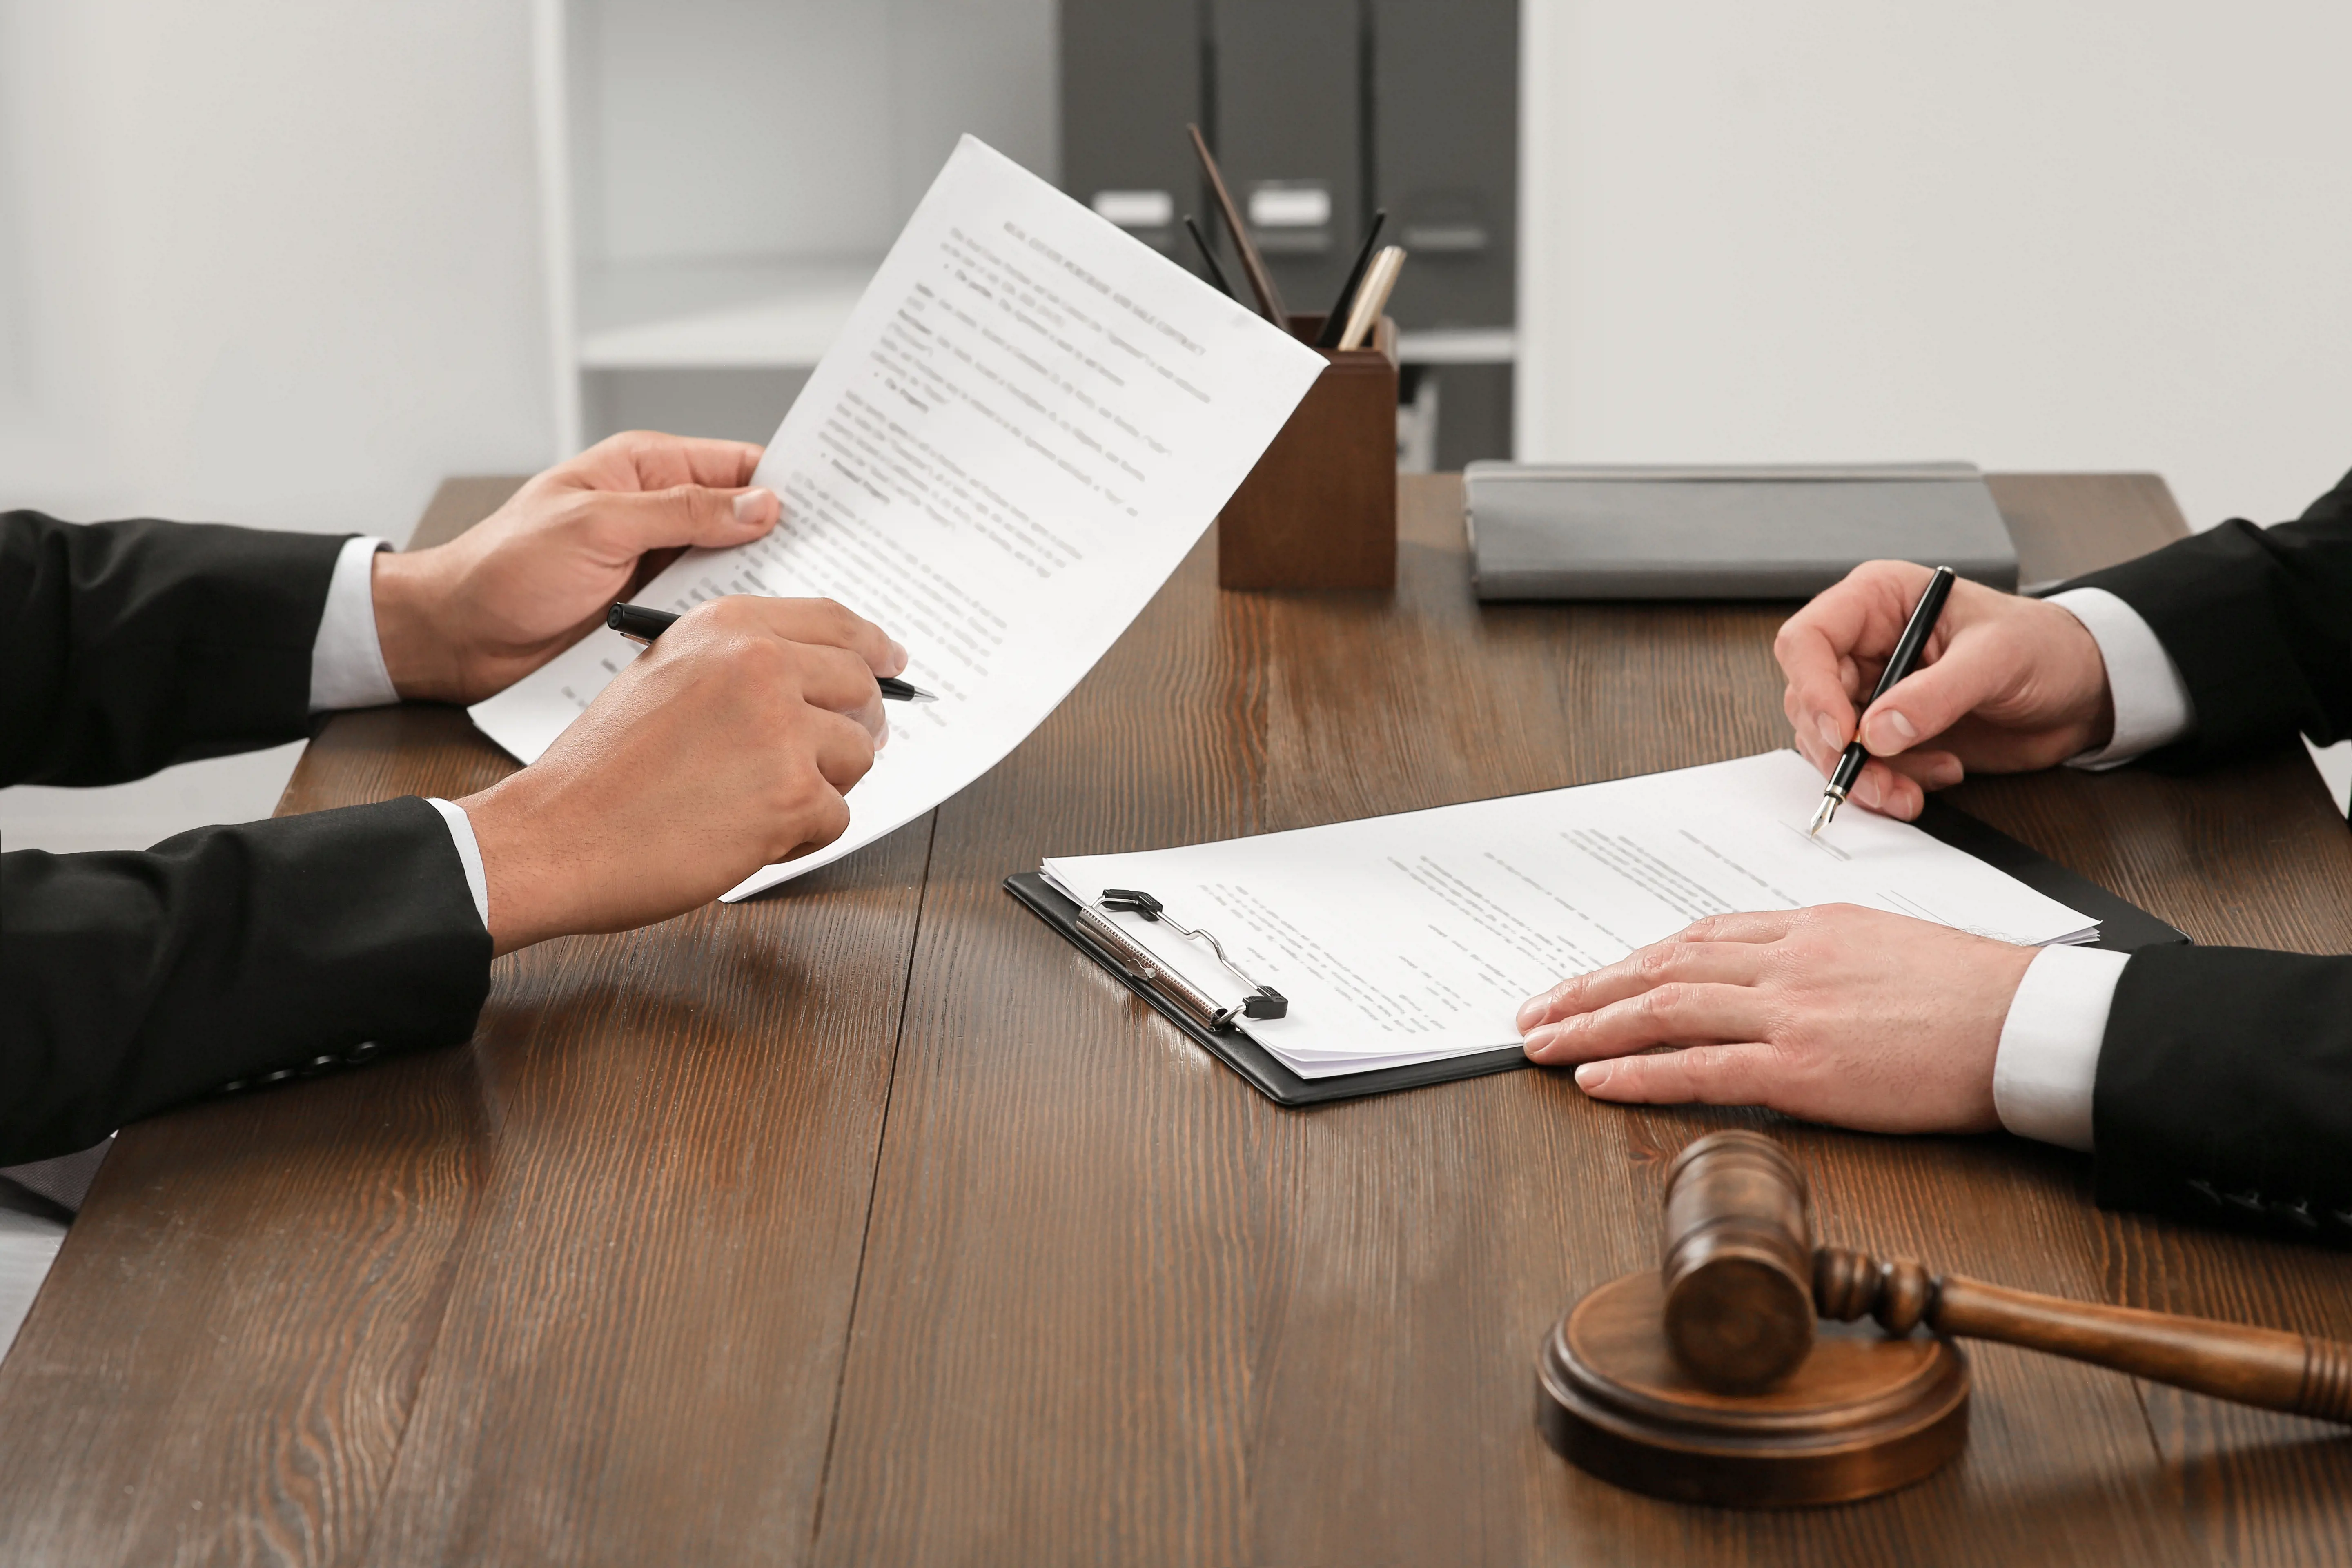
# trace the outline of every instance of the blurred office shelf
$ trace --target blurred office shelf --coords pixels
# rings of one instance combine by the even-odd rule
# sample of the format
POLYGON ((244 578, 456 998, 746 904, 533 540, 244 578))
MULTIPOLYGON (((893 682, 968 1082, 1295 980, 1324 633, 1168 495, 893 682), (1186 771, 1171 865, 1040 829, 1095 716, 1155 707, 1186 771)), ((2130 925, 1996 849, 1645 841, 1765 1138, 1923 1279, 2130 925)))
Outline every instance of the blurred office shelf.
POLYGON ((879 263, 876 257, 842 259, 709 260, 646 262, 607 265, 583 276, 578 364, 588 371, 722 368, 812 369, 837 337, 879 263))
POLYGON ((1055 0, 529 0, 554 432, 564 453, 618 430, 642 426, 764 442, 842 330, 885 252, 962 132, 972 132, 1050 181, 1059 176, 1053 96, 1055 0))
POLYGON ((1388 306, 1400 329, 1399 462, 1405 469, 1454 469, 1472 460, 1511 456, 1517 340, 1518 0, 1057 0, 1059 101, 1064 189, 1191 271, 1206 273, 1180 220, 1192 213, 1215 236, 1220 228, 1182 126, 1199 123, 1276 288, 1293 310, 1318 310, 1337 295, 1374 211, 1388 214, 1383 237, 1412 255, 1388 306))

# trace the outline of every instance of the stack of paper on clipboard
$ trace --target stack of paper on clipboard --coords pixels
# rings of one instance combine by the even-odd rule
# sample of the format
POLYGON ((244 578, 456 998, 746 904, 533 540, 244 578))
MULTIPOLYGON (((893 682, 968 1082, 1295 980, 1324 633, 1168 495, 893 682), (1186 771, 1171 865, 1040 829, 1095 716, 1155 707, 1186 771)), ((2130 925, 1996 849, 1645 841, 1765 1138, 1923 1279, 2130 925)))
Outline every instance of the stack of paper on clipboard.
POLYGON ((1601 966, 1709 914, 1853 902, 2032 946, 2096 942, 2097 921, 1904 822, 1848 811, 1818 840, 1805 834, 1822 781, 1794 752, 1779 752, 1665 773, 1178 848, 1045 859, 1044 877, 1075 903, 1093 906, 1108 889, 1142 890, 1164 906, 1167 921, 1116 910, 1105 917, 1168 971, 1236 1013, 1230 1022, 1303 1079, 1366 1072, 1517 1047, 1516 1011, 1528 997, 1566 977, 1601 966), (1280 1018, 1240 1016, 1241 1001, 1261 984, 1288 1004, 1280 1018), (1170 920, 1219 939, 1229 963, 1169 930, 1170 920))

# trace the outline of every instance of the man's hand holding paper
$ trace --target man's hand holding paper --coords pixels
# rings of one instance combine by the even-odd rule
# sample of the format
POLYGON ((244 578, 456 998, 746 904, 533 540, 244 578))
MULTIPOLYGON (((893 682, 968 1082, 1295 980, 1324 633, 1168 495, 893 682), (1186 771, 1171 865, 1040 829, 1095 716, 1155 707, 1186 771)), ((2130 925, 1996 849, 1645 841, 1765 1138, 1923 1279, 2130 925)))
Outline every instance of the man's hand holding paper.
POLYGON ((1849 904, 1712 916, 1600 970, 1569 979, 1526 1003, 1517 1018, 1531 1059, 1547 1066, 1576 1066, 1576 1083, 1593 1098, 1625 1102, 1761 1105, 1791 1116, 1883 1132, 1984 1131, 2000 1126, 1992 1089, 1997 1047, 2012 995, 2037 951, 1899 914, 1849 904))
MULTIPOLYGON (((1131 622, 1196 542, 1322 368, 1322 358, 976 141, 967 137, 917 210, 833 349, 797 399, 752 479, 782 498, 782 521, 752 542, 689 553, 634 595, 648 606, 676 612, 728 595, 830 596, 884 625, 913 652, 908 677, 941 700, 893 717, 893 748, 854 797, 850 827, 828 847, 749 876, 729 896, 740 897, 854 851, 940 803, 995 764, 1045 718, 1131 622)), ((485 732, 526 762, 540 757, 639 650, 600 627, 518 686, 471 710, 485 732)))
MULTIPOLYGON (((1240 1025, 1300 1078, 1311 1079, 1496 1051, 1519 1041, 1524 999, 1563 975, 1601 971, 1612 980, 1566 993, 1580 1002, 1544 1022, 1597 1006, 1607 987, 1645 972, 1627 955, 1706 920, 1760 921, 1741 940, 1801 913, 1810 932, 1823 905, 1851 905, 1874 937, 1915 927, 1983 951, 2030 954, 2031 946, 2095 940, 2096 921, 1908 825, 1859 814, 1827 842, 1804 833, 1818 782, 1801 758, 1782 751, 1664 773, 1168 850, 1047 859, 1046 874, 1082 903, 1114 887, 1149 889, 1182 921, 1214 931, 1244 969, 1292 999, 1287 1016, 1240 1025)), ((1231 1003, 1232 983, 1159 926, 1120 915, 1120 928, 1209 994, 1231 1003)), ((1769 952, 1712 952, 1692 961, 1763 978, 1798 950, 1786 945, 1769 952)), ((1751 1022, 1787 1004, 1788 993, 1707 995, 1751 1022)), ((1734 1023, 1727 1014, 1676 1042, 1714 1044, 1734 1023)), ((1599 1040, 1630 1038, 1615 1016, 1599 1040)), ((1557 1047, 1538 1060, 1589 1060, 1557 1047)), ((1633 1002, 1620 1016, 1637 1019, 1650 1004, 1633 1002)))
POLYGON ((535 764, 457 804, 470 819, 488 874, 488 927, 501 953, 557 934, 631 929, 708 903, 761 864, 789 861, 835 842, 851 821, 845 795, 868 772, 887 733, 875 679, 903 668, 906 655, 878 628, 832 602, 732 596, 707 603, 682 618, 644 658, 625 668, 535 764))

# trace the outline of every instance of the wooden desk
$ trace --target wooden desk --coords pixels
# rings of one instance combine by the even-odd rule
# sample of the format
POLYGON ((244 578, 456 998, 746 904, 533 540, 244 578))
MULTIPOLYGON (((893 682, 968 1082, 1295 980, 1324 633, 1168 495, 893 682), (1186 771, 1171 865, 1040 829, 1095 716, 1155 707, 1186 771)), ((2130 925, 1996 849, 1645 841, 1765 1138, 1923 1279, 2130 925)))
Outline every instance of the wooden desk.
MULTIPOLYGON (((1612 1490, 1559 1462, 1532 1429, 1532 1356, 1538 1336, 1579 1289, 1654 1262, 1662 1163, 1698 1131, 1758 1116, 1595 1106, 1562 1075, 1528 1070, 1302 1113, 1275 1109, 1160 1022, 998 889, 1044 853, 1106 851, 1292 826, 1700 763, 1781 743, 1771 606, 1475 606, 1468 593, 1454 480, 1408 481, 1400 587, 1391 595, 1219 595, 1206 543, 1063 709, 1004 764, 928 818, 773 897, 622 937, 557 942, 502 961, 473 1046, 160 1117, 126 1132, 0 1379, 0 1562, 1260 1563, 2306 1562, 2352 1557, 2352 1438, 1991 1345, 1976 1349, 1975 1436, 1961 1463, 1906 1494, 1798 1517, 1674 1507, 1612 1490)), ((2096 1212, 2082 1159, 2005 1138, 1899 1141, 1775 1124, 1811 1177, 1822 1233, 2027 1288, 2352 1335, 2352 1259, 2096 1212)), ((2059 773, 1965 785, 1964 805, 2209 941, 2352 952, 2352 840, 2299 749, 2198 780, 2059 773)), ((510 765, 447 709, 342 715, 307 752, 281 810, 478 787, 510 765)), ((2182 531, 2159 480, 2042 477, 1995 481, 2036 577, 2137 552, 2182 531)), ((434 514, 450 531, 503 493, 479 485, 434 514)))

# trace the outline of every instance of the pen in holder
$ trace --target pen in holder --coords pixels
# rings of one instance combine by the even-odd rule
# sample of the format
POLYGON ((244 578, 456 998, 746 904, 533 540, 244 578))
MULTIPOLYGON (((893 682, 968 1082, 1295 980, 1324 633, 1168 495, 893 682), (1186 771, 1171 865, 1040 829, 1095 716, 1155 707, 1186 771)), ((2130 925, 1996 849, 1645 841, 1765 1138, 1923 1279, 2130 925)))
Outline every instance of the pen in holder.
MULTIPOLYGON (((1397 523, 1396 416, 1398 388, 1395 323, 1383 316, 1366 348, 1319 351, 1328 364, 1222 512, 1219 521, 1219 584, 1224 588, 1390 588, 1395 582, 1397 523)), ((1292 334, 1311 346, 1326 319, 1318 314, 1289 316, 1292 334)))

